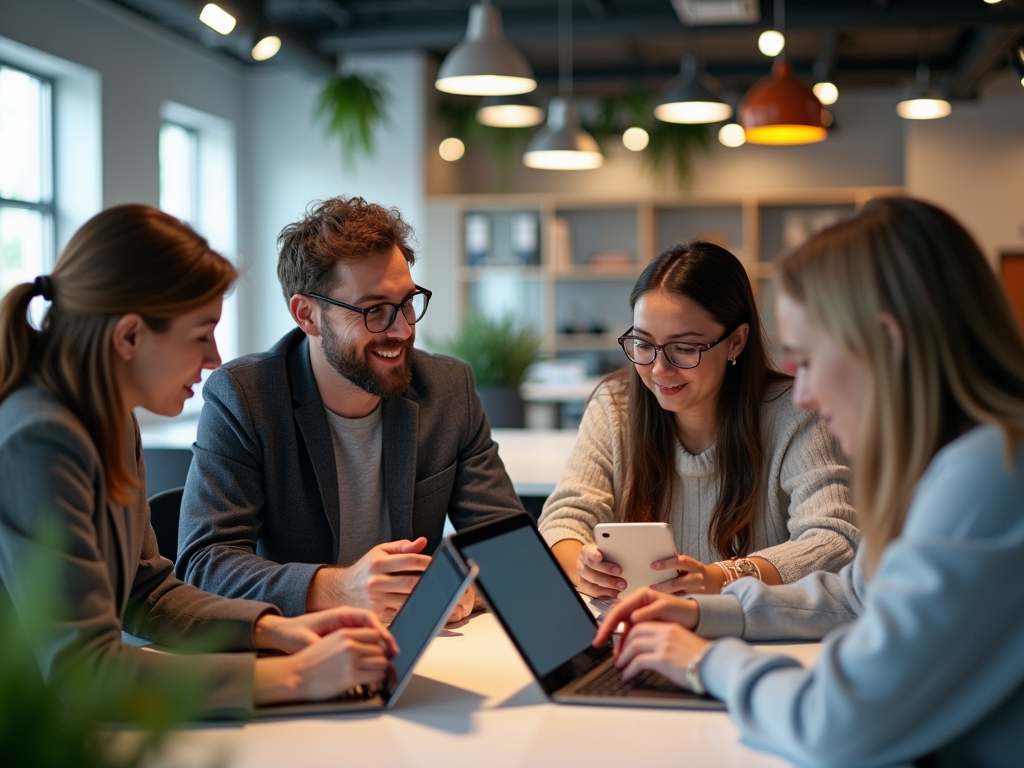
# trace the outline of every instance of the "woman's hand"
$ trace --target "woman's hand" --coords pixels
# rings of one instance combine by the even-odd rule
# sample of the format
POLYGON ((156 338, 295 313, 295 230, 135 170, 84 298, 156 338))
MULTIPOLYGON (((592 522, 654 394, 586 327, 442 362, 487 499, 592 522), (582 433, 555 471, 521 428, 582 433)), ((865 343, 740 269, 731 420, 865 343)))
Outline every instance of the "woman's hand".
POLYGON ((623 636, 629 633, 631 627, 642 622, 662 622, 678 624, 691 630, 697 626, 700 614, 698 605, 695 600, 657 593, 649 589, 644 589, 636 592, 615 605, 602 616, 601 622, 593 642, 594 647, 601 647, 605 645, 619 626, 623 625, 623 636))
POLYGON ((374 614, 366 610, 350 608, 339 608, 292 619, 262 616, 257 625, 270 617, 267 637, 289 645, 305 642, 303 647, 288 657, 257 659, 254 672, 254 701, 259 705, 296 701, 318 701, 336 697, 358 686, 378 686, 384 681, 390 659, 399 652, 393 637, 374 614), (318 632, 332 626, 336 627, 321 636, 318 632))
POLYGON ((671 594, 700 593, 709 594, 720 594, 726 578, 723 570, 714 564, 706 565, 688 556, 681 555, 652 563, 651 568, 655 571, 673 570, 679 573, 677 577, 651 586, 654 590, 671 594))
POLYGON ((582 592, 593 597, 602 599, 617 598, 620 591, 626 588, 627 584, 621 577, 622 569, 618 564, 604 561, 602 554, 596 545, 592 543, 582 546, 576 565, 576 580, 577 588, 582 592))
POLYGON ((620 642, 617 650, 615 664, 622 672, 622 680, 634 679, 642 670, 650 670, 659 673, 681 687, 689 688, 686 673, 688 662, 712 641, 701 638, 677 624, 660 621, 649 621, 634 625, 620 642))
MULTIPOLYGON (((262 650, 278 650, 289 654, 297 652, 311 645, 330 633, 343 628, 355 626, 364 626, 363 610, 346 607, 339 607, 305 614, 297 617, 287 618, 272 614, 264 614, 255 622, 253 638, 255 648, 262 650)), ((369 626, 383 631, 393 646, 394 640, 375 615, 373 621, 369 626)))

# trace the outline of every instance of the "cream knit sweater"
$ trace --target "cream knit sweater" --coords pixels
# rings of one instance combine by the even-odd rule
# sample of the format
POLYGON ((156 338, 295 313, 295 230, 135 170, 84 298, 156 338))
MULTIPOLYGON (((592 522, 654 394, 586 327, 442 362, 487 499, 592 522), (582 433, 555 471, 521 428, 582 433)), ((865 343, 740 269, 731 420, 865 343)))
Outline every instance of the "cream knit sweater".
MULTIPOLYGON (((813 413, 800 411, 792 405, 789 385, 775 385, 764 404, 763 421, 768 471, 762 506, 754 522, 752 554, 769 560, 787 584, 815 570, 837 571, 853 559, 859 539, 849 487, 851 476, 838 447, 813 413)), ((628 395, 621 386, 606 382, 598 388, 584 412, 578 439, 557 486, 546 502, 538 526, 549 546, 567 538, 591 544, 596 523, 623 521, 622 499, 626 472, 626 402, 628 395)), ((714 469, 716 445, 694 457, 677 442, 675 461, 678 477, 671 500, 670 524, 675 535, 678 552, 708 564, 724 557, 707 542, 711 516, 719 493, 714 469)))

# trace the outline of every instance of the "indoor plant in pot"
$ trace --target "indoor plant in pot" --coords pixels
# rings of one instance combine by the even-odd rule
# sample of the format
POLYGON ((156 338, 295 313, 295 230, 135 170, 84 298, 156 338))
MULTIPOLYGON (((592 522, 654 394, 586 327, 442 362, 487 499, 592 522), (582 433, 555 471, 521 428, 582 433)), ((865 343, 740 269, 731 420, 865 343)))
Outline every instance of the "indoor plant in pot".
POLYGON ((526 371, 538 358, 540 343, 539 337, 530 329, 517 324, 512 316, 494 319, 478 314, 469 314, 456 335, 435 345, 442 352, 467 362, 472 368, 476 382, 476 387, 491 426, 499 428, 524 426, 524 406, 518 389, 524 379, 526 371))

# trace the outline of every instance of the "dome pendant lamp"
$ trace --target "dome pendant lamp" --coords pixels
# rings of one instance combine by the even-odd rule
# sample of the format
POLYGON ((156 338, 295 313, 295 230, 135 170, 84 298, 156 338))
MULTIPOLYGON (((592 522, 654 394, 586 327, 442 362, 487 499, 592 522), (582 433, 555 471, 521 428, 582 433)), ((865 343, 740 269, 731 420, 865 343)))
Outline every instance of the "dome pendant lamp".
POLYGON ((745 96, 739 108, 739 123, 744 129, 746 141, 753 144, 780 145, 797 145, 821 142, 827 137, 827 132, 822 123, 822 105, 811 89, 796 80, 792 73, 792 65, 787 62, 776 62, 770 75, 755 84, 745 96))
POLYGON ((558 170, 582 170, 598 168, 603 164, 604 159, 599 146, 592 136, 581 128, 577 111, 572 101, 571 0, 559 0, 559 67, 560 95, 549 99, 546 123, 530 141, 523 156, 523 163, 530 168, 558 170))
POLYGON ((435 83, 437 89, 444 92, 463 95, 498 96, 526 93, 535 90, 537 86, 532 70, 522 54, 506 40, 503 34, 500 10, 492 6, 490 0, 484 0, 470 7, 466 37, 451 50, 440 66, 435 83))
POLYGON ((905 119, 923 120, 943 118, 951 113, 951 105, 936 88, 929 86, 930 76, 929 67, 925 62, 918 66, 917 78, 912 90, 908 97, 898 103, 896 110, 899 116, 905 119))
POLYGON ((692 56, 686 56, 682 59, 680 76, 669 83, 658 99, 654 112, 656 118, 665 122, 689 124, 702 124, 718 122, 728 119, 732 114, 732 107, 708 85, 707 79, 699 75, 697 60, 692 56))

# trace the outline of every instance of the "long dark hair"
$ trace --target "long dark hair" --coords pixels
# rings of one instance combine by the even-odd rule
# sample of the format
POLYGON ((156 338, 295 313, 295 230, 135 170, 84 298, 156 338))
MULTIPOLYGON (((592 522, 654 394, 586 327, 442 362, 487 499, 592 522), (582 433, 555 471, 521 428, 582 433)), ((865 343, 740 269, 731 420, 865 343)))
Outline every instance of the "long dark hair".
MULTIPOLYGON (((695 241, 676 245, 659 254, 639 277, 630 296, 630 306, 634 309, 641 296, 657 289, 677 294, 696 303, 727 330, 748 323, 749 333, 744 350, 728 370, 717 399, 716 467, 719 492, 708 533, 708 544, 727 557, 745 556, 752 548, 752 522, 760 506, 767 461, 762 430, 762 410, 769 386, 790 378, 772 368, 761 321, 746 270, 731 252, 709 242, 695 241)), ((628 380, 628 428, 627 445, 628 467, 623 506, 627 522, 667 521, 669 513, 668 505, 677 479, 674 464, 676 437, 674 415, 661 407, 653 393, 646 387, 633 365, 617 375, 620 381, 628 380)))
POLYGON ((205 239, 174 217, 148 206, 133 204, 112 207, 93 217, 74 234, 59 257, 50 278, 52 302, 38 331, 28 322, 27 311, 36 289, 32 282, 14 286, 0 302, 0 401, 28 379, 70 409, 83 422, 103 462, 107 494, 115 502, 127 503, 140 484, 124 461, 126 416, 114 377, 110 340, 115 323, 127 312, 138 312, 156 333, 167 331, 173 319, 205 305, 230 287, 237 274, 231 263, 211 249, 205 239))

